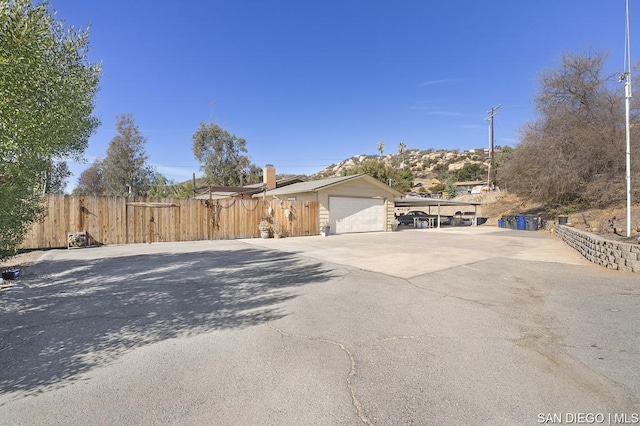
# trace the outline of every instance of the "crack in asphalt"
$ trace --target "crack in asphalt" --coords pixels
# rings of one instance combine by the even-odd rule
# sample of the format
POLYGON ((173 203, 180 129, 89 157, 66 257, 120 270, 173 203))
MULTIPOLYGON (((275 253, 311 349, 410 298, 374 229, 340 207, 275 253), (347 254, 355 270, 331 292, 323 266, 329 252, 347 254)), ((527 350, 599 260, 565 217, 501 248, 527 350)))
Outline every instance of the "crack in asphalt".
POLYGON ((437 295, 443 298, 450 298, 481 305, 482 306, 491 308, 492 307, 504 307, 509 305, 504 303, 492 302, 483 300, 466 298, 461 296, 451 294, 431 288, 426 288, 414 283, 409 279, 401 279, 404 283, 414 288, 437 295))
POLYGON ((339 348, 349 357, 350 363, 350 370, 347 377, 347 386, 351 394, 352 404, 355 408, 357 417, 366 425, 370 425, 372 424, 365 416, 363 412, 362 407, 357 397, 354 385, 353 385, 352 380, 356 373, 356 365, 355 358, 351 352, 343 344, 328 339, 298 334, 290 334, 276 327, 270 322, 268 322, 268 326, 273 330, 285 337, 306 339, 317 342, 330 344, 339 348))

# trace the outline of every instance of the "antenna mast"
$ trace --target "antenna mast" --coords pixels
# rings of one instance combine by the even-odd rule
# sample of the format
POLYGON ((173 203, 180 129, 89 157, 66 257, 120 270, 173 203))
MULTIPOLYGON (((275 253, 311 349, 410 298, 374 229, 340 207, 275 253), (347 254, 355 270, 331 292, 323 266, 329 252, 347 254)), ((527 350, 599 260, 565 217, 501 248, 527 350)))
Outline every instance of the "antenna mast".
POLYGON ((629 1, 626 0, 625 17, 625 56, 624 60, 625 64, 625 72, 620 77, 620 82, 625 81, 625 109, 626 131, 626 236, 630 238, 631 226, 631 181, 630 138, 630 112, 631 86, 630 41, 629 18, 629 1))

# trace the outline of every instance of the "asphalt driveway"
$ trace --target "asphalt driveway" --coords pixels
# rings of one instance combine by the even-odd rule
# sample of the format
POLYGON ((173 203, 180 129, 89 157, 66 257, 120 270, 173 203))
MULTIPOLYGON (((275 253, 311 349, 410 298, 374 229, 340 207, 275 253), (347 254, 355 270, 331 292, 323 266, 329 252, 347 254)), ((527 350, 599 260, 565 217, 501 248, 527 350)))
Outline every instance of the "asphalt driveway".
POLYGON ((571 413, 597 413, 609 419, 633 419, 640 409, 640 282, 637 274, 606 270, 590 264, 549 233, 505 230, 484 227, 316 237, 117 246, 48 252, 13 288, 0 294, 0 424, 19 424, 538 424, 541 419, 559 415, 567 424, 571 413))

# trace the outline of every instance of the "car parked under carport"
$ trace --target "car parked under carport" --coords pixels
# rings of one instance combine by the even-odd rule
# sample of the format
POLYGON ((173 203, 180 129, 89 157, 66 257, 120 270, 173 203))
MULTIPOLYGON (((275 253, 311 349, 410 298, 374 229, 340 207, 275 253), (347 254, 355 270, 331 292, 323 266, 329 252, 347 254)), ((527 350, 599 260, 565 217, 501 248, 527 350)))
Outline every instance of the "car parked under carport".
POLYGON ((440 225, 451 225, 451 217, 449 216, 439 215, 441 216, 426 213, 426 212, 418 210, 411 210, 406 213, 400 215, 396 217, 399 225, 407 225, 414 226, 416 223, 416 221, 427 221, 432 220, 435 224, 439 216, 440 225))
POLYGON ((484 222, 477 219, 477 206, 482 205, 480 202, 468 202, 451 200, 447 200, 435 198, 417 197, 404 197, 395 199, 395 208, 405 208, 428 207, 428 212, 421 211, 429 216, 433 216, 437 218, 436 220, 437 226, 454 224, 454 219, 450 216, 441 214, 440 207, 461 206, 473 206, 474 210, 471 214, 471 224, 476 225, 484 222), (432 206, 437 208, 436 214, 431 213, 432 206))

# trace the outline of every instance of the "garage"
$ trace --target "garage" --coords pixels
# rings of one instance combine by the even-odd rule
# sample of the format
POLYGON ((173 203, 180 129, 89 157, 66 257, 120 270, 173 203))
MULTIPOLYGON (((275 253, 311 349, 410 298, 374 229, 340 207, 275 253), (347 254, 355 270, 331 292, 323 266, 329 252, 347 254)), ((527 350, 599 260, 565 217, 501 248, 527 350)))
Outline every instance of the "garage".
MULTIPOLYGON (((269 190, 261 194, 255 194, 254 197, 281 203, 285 201, 314 201, 318 203, 318 222, 319 228, 325 229, 326 223, 330 225, 330 234, 359 233, 389 231, 393 230, 395 207, 394 200, 404 195, 393 188, 366 174, 357 175, 339 176, 316 180, 300 182, 269 190)), ((305 215, 306 211, 292 212, 293 215, 305 215)))
POLYGON ((343 197, 329 197, 329 206, 331 213, 331 227, 336 234, 345 233, 385 231, 385 216, 384 200, 380 199, 343 197))

